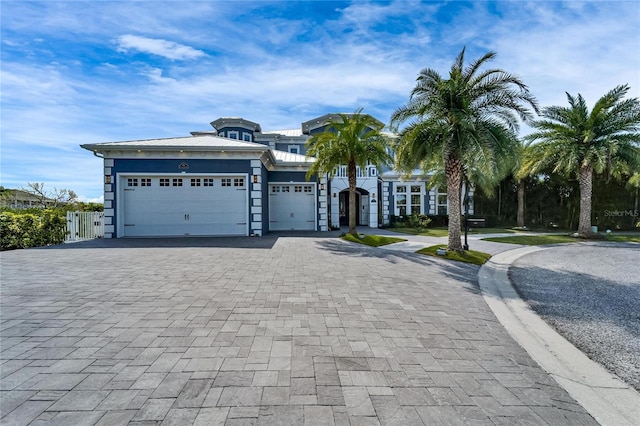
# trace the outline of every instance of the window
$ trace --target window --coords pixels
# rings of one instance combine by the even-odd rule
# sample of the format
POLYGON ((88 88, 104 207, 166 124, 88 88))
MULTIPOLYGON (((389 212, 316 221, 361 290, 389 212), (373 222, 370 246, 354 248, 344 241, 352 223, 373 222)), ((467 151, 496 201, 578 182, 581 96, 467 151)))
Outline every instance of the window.
POLYGON ((199 178, 191 178, 190 181, 190 185, 193 187, 200 187, 201 185, 201 179, 199 178))
POLYGON ((234 178, 234 187, 243 187, 244 185, 244 178, 234 178))
POLYGON ((297 192, 302 192, 302 186, 298 185, 294 186, 294 192, 299 193, 297 192))
POLYGON ((304 192, 307 193, 311 193, 312 191, 312 186, 308 185, 304 186, 304 192))
POLYGON ((141 186, 145 186, 150 187, 151 185, 151 179, 149 178, 141 178, 140 181, 141 186))
POLYGON ((424 189, 424 184, 415 184, 411 185, 401 184, 395 184, 395 207, 394 211, 396 216, 402 216, 414 214, 424 214, 423 204, 423 200, 425 192, 424 189))
POLYGON ((447 215, 448 213, 447 193, 441 193, 439 192, 437 196, 437 214, 440 215, 447 215))
POLYGON ((209 187, 215 186, 212 184, 214 183, 214 179, 212 178, 204 178, 203 181, 204 186, 206 187, 210 186, 209 187))
POLYGON ((172 186, 177 187, 181 187, 183 186, 183 182, 182 178, 173 178, 172 182, 172 186))
POLYGON ((412 194, 411 197, 411 214, 421 214, 421 197, 418 193, 418 195, 412 194))
POLYGON ((280 186, 272 186, 271 188, 271 192, 275 193, 280 192, 280 186))
POLYGON ((282 192, 290 192, 290 187, 288 186, 282 186, 282 192))
POLYGON ((229 178, 222 178, 221 181, 221 186, 226 187, 230 187, 231 185, 231 179, 229 178))
POLYGON ((249 133, 243 133, 243 140, 246 141, 251 142, 252 140, 252 135, 249 133))
POLYGON ((291 153, 295 154, 299 154, 299 146, 297 145, 289 145, 288 147, 288 151, 291 153))
POLYGON ((406 195, 402 194, 397 194, 396 197, 395 201, 396 205, 396 215, 399 216, 406 216, 407 213, 406 208, 406 195))
POLYGON ((138 185, 138 179, 136 178, 128 178, 127 181, 127 186, 130 187, 137 187, 138 185))
POLYGON ((166 187, 170 186, 170 179, 166 178, 160 178, 160 186, 162 187, 166 187))
POLYGON ((235 139, 239 139, 239 135, 237 131, 229 131, 228 133, 227 131, 228 138, 235 139))

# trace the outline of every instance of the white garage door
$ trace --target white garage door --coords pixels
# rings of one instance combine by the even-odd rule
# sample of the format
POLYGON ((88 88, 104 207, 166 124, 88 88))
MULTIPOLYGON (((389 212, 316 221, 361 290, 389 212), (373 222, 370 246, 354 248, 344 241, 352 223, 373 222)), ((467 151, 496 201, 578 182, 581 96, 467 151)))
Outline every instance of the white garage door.
POLYGON ((128 176, 122 177, 120 181, 123 189, 121 224, 121 236, 203 236, 248 235, 247 218, 248 214, 247 185, 245 176, 173 176, 132 177, 128 176))
POLYGON ((273 184, 269 185, 269 212, 270 230, 316 230, 316 220, 315 185, 309 184, 293 183, 291 184, 273 184))

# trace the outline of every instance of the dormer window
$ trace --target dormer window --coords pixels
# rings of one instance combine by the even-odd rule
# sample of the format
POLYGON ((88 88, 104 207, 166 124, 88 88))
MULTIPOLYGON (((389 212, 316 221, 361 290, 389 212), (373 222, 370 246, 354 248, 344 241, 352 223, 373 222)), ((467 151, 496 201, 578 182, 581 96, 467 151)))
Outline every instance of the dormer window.
POLYGON ((289 145, 288 148, 288 152, 294 154, 299 154, 299 146, 297 145, 289 145))
POLYGON ((237 131, 228 131, 227 133, 227 137, 231 139, 235 139, 238 140, 239 138, 239 132, 237 131))
POLYGON ((243 140, 248 142, 252 142, 252 135, 249 133, 243 133, 243 140))

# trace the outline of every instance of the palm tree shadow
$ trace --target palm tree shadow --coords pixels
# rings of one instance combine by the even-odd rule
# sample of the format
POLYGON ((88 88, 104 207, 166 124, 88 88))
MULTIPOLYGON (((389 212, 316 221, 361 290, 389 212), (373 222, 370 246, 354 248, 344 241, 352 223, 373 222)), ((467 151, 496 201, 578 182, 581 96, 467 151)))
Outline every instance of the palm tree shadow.
POLYGON ((317 245, 324 249, 341 256, 348 256, 354 258, 375 258, 383 260, 391 264, 395 265, 406 262, 414 263, 427 268, 432 268, 446 277, 469 285, 464 289, 475 294, 481 294, 477 281, 478 266, 461 262, 451 261, 414 253, 397 251, 372 247, 355 243, 351 243, 336 239, 318 240, 317 245))

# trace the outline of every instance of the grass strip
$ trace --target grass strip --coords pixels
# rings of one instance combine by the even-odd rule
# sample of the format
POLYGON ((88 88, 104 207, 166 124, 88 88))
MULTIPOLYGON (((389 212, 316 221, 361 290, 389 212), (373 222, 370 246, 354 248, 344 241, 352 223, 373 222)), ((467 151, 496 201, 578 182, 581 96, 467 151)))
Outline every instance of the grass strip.
POLYGON ((417 251, 416 253, 431 256, 439 257, 451 260, 464 262, 477 265, 481 265, 488 261, 491 256, 490 254, 472 250, 468 250, 463 253, 459 253, 455 251, 447 251, 445 255, 439 255, 435 252, 439 249, 446 249, 447 245, 435 245, 417 251))
POLYGON ((640 235, 605 235, 605 239, 606 241, 619 242, 640 242, 640 235))
POLYGON ((374 247, 378 247, 399 242, 407 241, 405 239, 385 236, 375 235, 362 235, 358 237, 354 236, 351 234, 346 234, 340 238, 345 240, 374 247))
MULTIPOLYGON (((448 228, 444 227, 432 228, 411 228, 399 227, 397 228, 390 228, 392 231, 406 234, 423 236, 434 237, 448 237, 448 228)), ((488 234, 512 233, 514 234, 526 232, 528 231, 525 231, 507 228, 474 228, 469 230, 469 235, 488 234)), ((462 229, 460 233, 464 233, 464 229, 462 229)))
POLYGON ((503 243, 525 245, 538 245, 555 244, 568 243, 580 241, 578 238, 562 235, 526 235, 524 236, 492 237, 481 239, 484 241, 489 241, 503 243))

